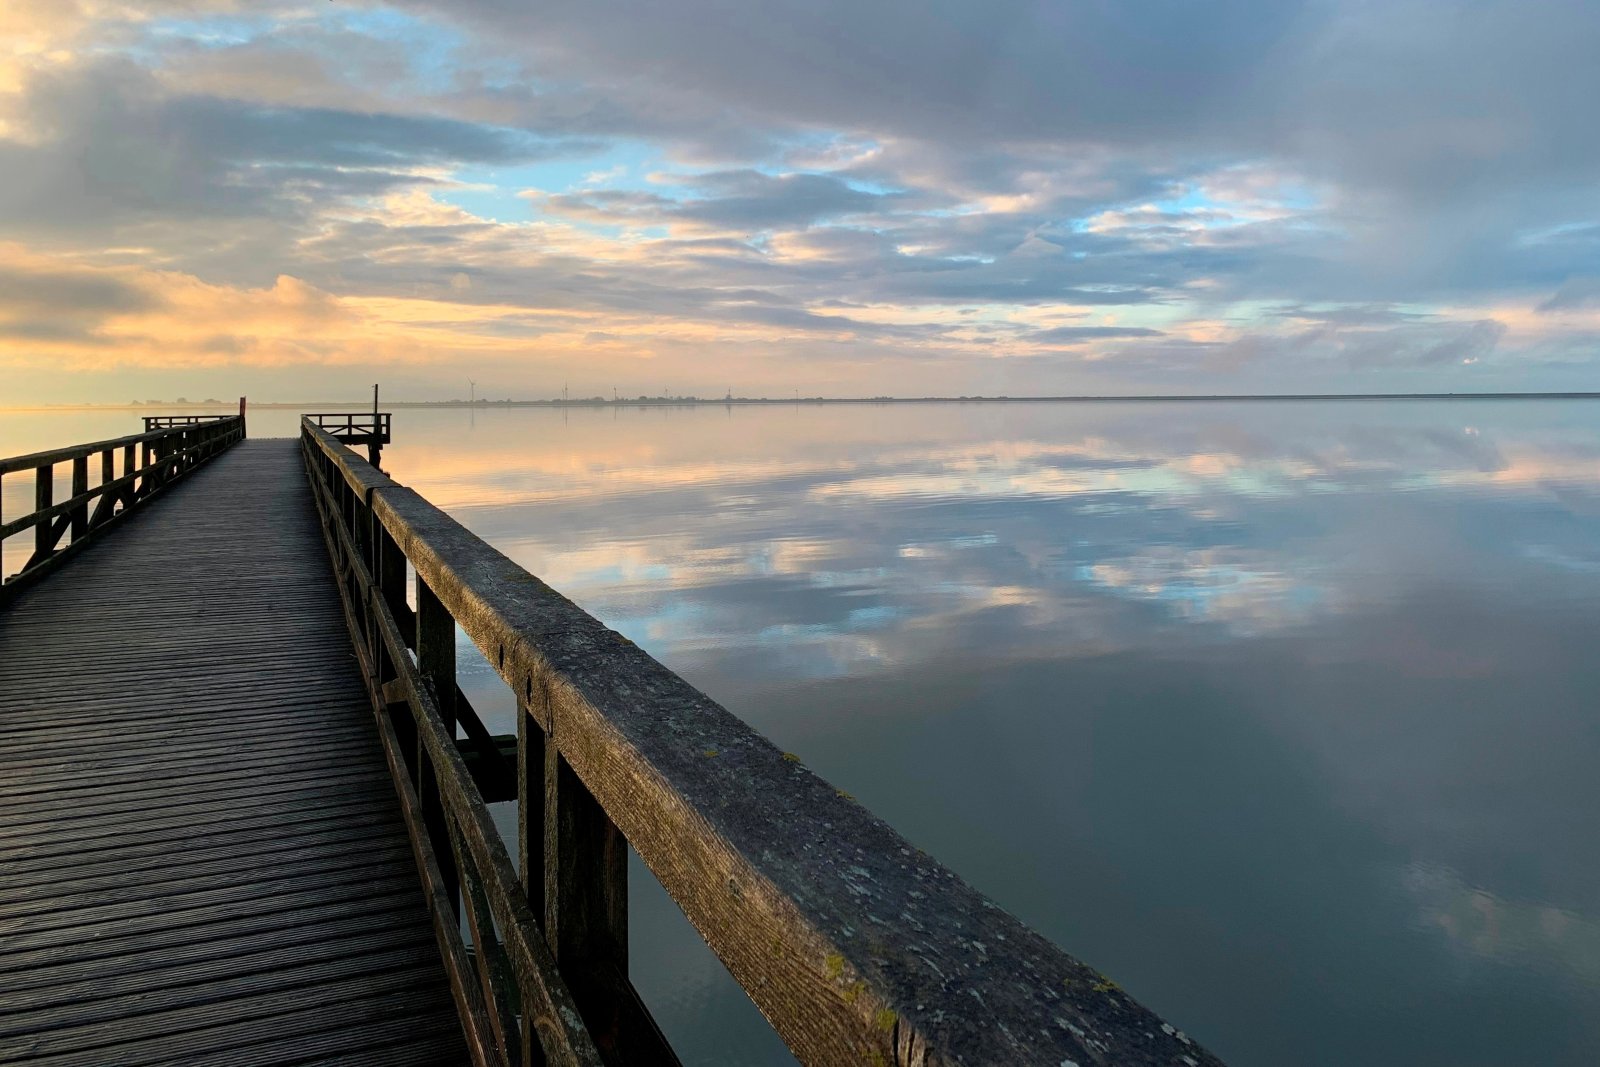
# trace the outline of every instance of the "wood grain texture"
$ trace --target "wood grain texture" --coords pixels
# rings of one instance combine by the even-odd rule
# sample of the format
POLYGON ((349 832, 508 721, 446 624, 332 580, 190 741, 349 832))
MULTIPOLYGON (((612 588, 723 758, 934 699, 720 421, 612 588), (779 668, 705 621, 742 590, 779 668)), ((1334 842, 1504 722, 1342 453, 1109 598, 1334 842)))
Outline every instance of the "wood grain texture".
POLYGON ((399 808, 349 643, 295 440, 259 440, 234 446, 137 511, 121 528, 0 610, 0 1062, 11 1064, 461 1064, 467 1055, 399 808))

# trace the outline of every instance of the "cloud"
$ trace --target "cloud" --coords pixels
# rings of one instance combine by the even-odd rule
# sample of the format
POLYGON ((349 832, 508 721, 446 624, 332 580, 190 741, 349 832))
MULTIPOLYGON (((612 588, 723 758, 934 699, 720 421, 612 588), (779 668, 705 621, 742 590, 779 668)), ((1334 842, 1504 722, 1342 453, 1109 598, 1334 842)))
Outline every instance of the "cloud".
POLYGON ((1080 345, 1091 341, 1113 338, 1139 338, 1163 336, 1163 331, 1140 327, 1094 326, 1064 326, 1034 332, 1026 336, 1029 342, 1054 346, 1067 346, 1080 345))
POLYGON ((756 122, 871 133, 946 144, 1069 143, 1297 156, 1384 184, 1436 188, 1442 179, 1489 181, 1559 163, 1591 165, 1600 153, 1600 135, 1579 120, 1586 101, 1600 94, 1600 74, 1587 59, 1600 14, 1584 0, 1557 0, 1533 12, 1509 0, 1474 3, 1407 0, 1383 5, 1237 0, 1199 6, 1179 0, 1134 5, 1006 0, 980 5, 947 5, 932 13, 910 0, 857 3, 784 0, 732 7, 714 0, 690 0, 667 8, 631 0, 557 1, 532 9, 511 0, 406 0, 403 7, 520 40, 551 73, 594 84, 650 85, 682 107, 741 107, 756 122))
POLYGON ((552 216, 581 218, 601 222, 640 225, 688 224, 692 228, 747 233, 776 229, 803 228, 819 222, 890 209, 904 194, 868 192, 832 175, 798 173, 770 175, 751 170, 705 172, 673 181, 692 192, 678 198, 657 193, 606 190, 535 198, 543 210, 552 216))
POLYGON ((55 315, 85 313, 98 315, 147 309, 157 302, 154 295, 145 289, 107 272, 98 270, 26 269, 14 261, 0 266, 0 306, 8 311, 39 315, 55 315))
POLYGON ((586 67, 592 80, 645 80, 670 94, 698 100, 731 100, 766 119, 835 129, 880 131, 940 140, 1052 140, 1092 132, 1100 140, 1174 129, 1240 89, 1252 70, 1250 60, 1291 30, 1303 5, 1264 2, 1211 5, 1202 10, 1178 1, 1132 8, 1092 4, 1032 4, 1014 0, 972 7, 948 6, 933 14, 908 0, 864 4, 779 2, 735 7, 697 0, 670 10, 626 1, 542 4, 537 13, 503 0, 478 0, 448 8, 425 1, 405 5, 518 35, 549 64, 574 77, 586 67))
POLYGON ((1540 312, 1555 312, 1600 307, 1600 277, 1580 277, 1568 279, 1549 298, 1537 306, 1540 312))
POLYGON ((375 195, 401 186, 437 181, 431 171, 446 165, 524 162, 589 149, 589 145, 541 141, 523 133, 434 117, 262 105, 238 100, 173 93, 154 76, 127 60, 109 59, 38 69, 27 82, 20 110, 26 117, 26 139, 0 140, 0 167, 8 176, 0 188, 0 220, 13 232, 30 229, 87 229, 160 219, 296 217, 328 206, 328 198, 375 195))
POLYGON ((0 338, 32 344, 59 342, 91 346, 109 343, 98 331, 107 320, 115 316, 148 311, 160 305, 160 298, 147 286, 104 270, 38 265, 17 254, 0 267, 0 338))
POLYGON ((17 246, 0 246, 8 266, 0 276, 0 340, 23 342, 9 348, 0 342, 0 357, 13 366, 43 366, 72 371, 133 367, 213 366, 220 363, 263 366, 339 363, 373 359, 414 361, 438 358, 428 352, 428 331, 404 323, 404 310, 336 297, 292 276, 279 276, 269 286, 250 288, 214 285, 187 274, 129 268, 75 269, 17 246))

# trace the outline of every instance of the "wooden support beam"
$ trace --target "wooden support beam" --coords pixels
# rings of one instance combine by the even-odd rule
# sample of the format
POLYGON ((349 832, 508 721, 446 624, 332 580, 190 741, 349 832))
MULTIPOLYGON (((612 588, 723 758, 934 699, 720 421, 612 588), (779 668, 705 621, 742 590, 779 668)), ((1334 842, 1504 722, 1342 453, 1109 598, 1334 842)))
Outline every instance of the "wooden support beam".
POLYGON ((519 756, 519 737, 512 735, 495 735, 491 740, 493 747, 487 754, 480 740, 470 737, 457 739, 457 746, 474 782, 486 803, 506 802, 519 800, 518 780, 515 773, 519 756), (514 771, 511 775, 503 773, 508 766, 514 771))

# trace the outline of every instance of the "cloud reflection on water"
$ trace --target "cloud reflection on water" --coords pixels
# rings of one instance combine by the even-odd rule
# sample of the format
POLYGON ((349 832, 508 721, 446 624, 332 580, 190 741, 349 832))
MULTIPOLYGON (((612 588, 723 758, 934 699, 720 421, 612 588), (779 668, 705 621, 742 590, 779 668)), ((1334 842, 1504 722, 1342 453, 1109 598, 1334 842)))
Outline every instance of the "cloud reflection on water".
MULTIPOLYGON (((1600 987, 1591 947, 1600 912, 1600 865, 1589 846, 1600 828, 1593 649, 1600 636, 1600 440, 1591 403, 972 406, 404 414, 388 463, 397 475, 795 752, 1042 931, 1103 969, 1237 1064, 1593 1063, 1600 1054, 1600 987)), ((670 991, 672 1026, 741 1032, 726 988, 645 959, 640 982, 670 991)))
MULTIPOLYGON (((1289 406, 1314 416, 1308 424, 1241 425, 1239 406, 1181 409, 1169 405, 1138 413, 1125 408, 1018 409, 1021 434, 994 436, 995 409, 847 409, 656 413, 539 415, 510 437, 496 421, 444 447, 402 435, 390 465, 537 572, 662 653, 761 640, 773 627, 824 644, 831 634, 891 630, 901 663, 964 616, 1010 611, 1032 632, 1082 621, 1090 648, 1142 641, 1143 617, 1122 634, 1110 599, 1157 605, 1168 619, 1258 633, 1298 625, 1365 598, 1386 567, 1404 582, 1428 562, 1396 548, 1392 533, 1362 527, 1380 509, 1393 524, 1395 492, 1406 493, 1408 519, 1436 521, 1419 502, 1448 491, 1490 516, 1534 496, 1580 513, 1592 505, 1600 445, 1578 418, 1565 428, 1485 435, 1459 423, 1462 409, 1433 404, 1420 427, 1386 425, 1381 412, 1289 406), (1338 505, 1314 502, 1328 492, 1342 495, 1338 505)), ((1527 544, 1518 551, 1531 562, 1567 559, 1560 545, 1527 544)), ((1428 555, 1468 534, 1454 523, 1431 531, 1428 555)))

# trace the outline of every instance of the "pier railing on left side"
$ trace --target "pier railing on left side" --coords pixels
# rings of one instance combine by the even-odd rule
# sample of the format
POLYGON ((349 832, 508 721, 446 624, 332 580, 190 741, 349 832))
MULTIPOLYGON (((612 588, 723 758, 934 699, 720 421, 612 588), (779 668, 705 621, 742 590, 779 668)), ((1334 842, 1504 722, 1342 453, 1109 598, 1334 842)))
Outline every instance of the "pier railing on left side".
POLYGON ((10 518, 0 511, 0 542, 32 530, 32 549, 19 570, 0 583, 0 603, 86 546, 94 537, 200 465, 245 437, 245 418, 242 414, 210 417, 180 417, 170 424, 152 427, 148 418, 145 433, 9 458, 0 458, 0 491, 6 475, 33 474, 35 503, 30 511, 10 518), (57 466, 71 464, 68 497, 57 500, 57 466), (97 480, 91 485, 91 461, 98 457, 97 480))

